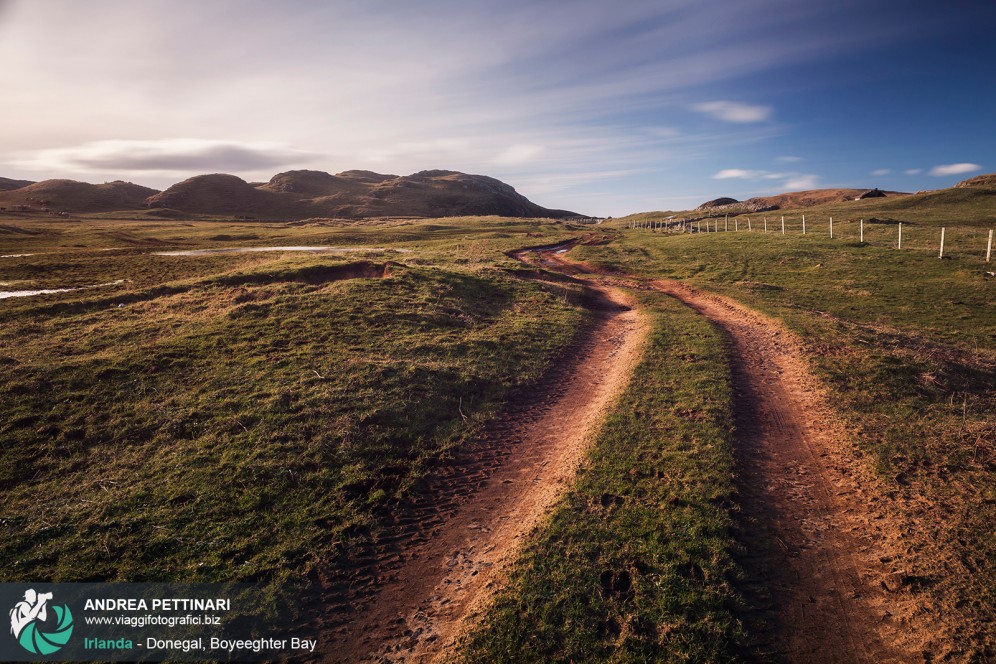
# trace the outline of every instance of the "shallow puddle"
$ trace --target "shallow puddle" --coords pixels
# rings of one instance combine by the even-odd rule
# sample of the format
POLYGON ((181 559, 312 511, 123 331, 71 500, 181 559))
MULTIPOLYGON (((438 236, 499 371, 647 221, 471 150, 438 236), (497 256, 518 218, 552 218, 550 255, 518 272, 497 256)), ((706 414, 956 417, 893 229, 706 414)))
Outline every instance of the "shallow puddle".
POLYGON ((110 286, 124 283, 124 279, 106 283, 72 288, 45 289, 10 291, 0 291, 0 299, 4 299, 18 297, 24 297, 69 292, 79 290, 110 286))
MULTIPOLYGON (((288 251, 300 251, 330 253, 375 252, 387 251, 387 249, 378 247, 348 247, 326 246, 270 246, 268 247, 239 247, 155 252, 152 255, 167 256, 201 256, 234 253, 269 252, 288 251)), ((393 251, 406 252, 411 250, 395 249, 393 251)))

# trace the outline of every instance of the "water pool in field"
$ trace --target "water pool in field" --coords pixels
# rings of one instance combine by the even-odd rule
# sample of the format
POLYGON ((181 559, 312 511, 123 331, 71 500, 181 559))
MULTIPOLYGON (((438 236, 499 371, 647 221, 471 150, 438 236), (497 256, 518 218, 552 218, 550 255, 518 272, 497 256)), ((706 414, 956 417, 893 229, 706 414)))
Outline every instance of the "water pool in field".
MULTIPOLYGON (((164 256, 203 256, 234 253, 274 252, 293 251, 330 253, 334 254, 339 253, 368 252, 381 252, 389 250, 381 247, 352 247, 330 246, 267 246, 263 247, 235 247, 153 252, 153 255, 164 256)), ((393 251, 404 252, 411 251, 404 249, 393 249, 393 251)))
MULTIPOLYGON (((69 292, 79 290, 97 288, 121 284, 125 281, 123 279, 107 283, 67 288, 43 289, 8 291, 0 291, 0 299, 20 297, 26 297, 49 294, 69 292)), ((1 284, 6 282, 0 282, 1 284)))

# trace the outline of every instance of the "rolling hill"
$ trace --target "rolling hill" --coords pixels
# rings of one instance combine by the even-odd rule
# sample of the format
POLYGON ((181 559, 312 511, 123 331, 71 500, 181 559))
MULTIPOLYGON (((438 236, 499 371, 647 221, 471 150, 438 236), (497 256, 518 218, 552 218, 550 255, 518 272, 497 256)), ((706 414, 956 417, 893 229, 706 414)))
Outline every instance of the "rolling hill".
MULTIPOLYGON (((696 209, 700 211, 733 211, 760 212, 781 209, 805 207, 852 201, 870 193, 880 191, 876 189, 821 189, 790 192, 769 196, 755 197, 742 201, 726 197, 712 200, 703 204, 696 209)), ((907 192, 883 191, 884 197, 892 198, 910 196, 907 192)))
POLYGON ((35 184, 33 181, 25 180, 19 180, 1 177, 0 178, 0 191, 6 191, 20 188, 35 184))
POLYGON ((832 217, 838 220, 882 219, 894 222, 920 223, 941 225, 952 224, 990 228, 996 223, 996 174, 986 174, 965 180, 947 189, 921 191, 914 194, 884 191, 884 196, 869 197, 856 200, 867 189, 838 189, 792 192, 731 203, 729 198, 710 201, 693 211, 654 211, 637 213, 615 219, 623 223, 666 219, 676 216, 688 216, 698 218, 728 214, 732 217, 743 214, 750 215, 777 209, 787 212, 794 210, 807 215, 832 217))
POLYGON ((49 209, 54 212, 103 212, 142 208, 148 197, 158 193, 157 190, 128 182, 116 181, 99 184, 93 184, 65 179, 53 179, 35 183, 5 191, 0 191, 0 207, 28 206, 33 209, 49 209))
POLYGON ((126 211, 153 208, 198 215, 232 215, 262 218, 296 219, 314 217, 364 218, 373 217, 430 217, 484 215, 532 218, 546 217, 563 218, 579 215, 565 210, 553 210, 534 204, 508 184, 490 177, 443 170, 428 170, 405 176, 387 175, 352 169, 335 175, 314 170, 296 170, 277 174, 265 183, 250 183, 234 175, 220 174, 199 175, 173 185, 162 192, 120 181, 97 185, 69 180, 48 180, 3 191, 4 183, 9 182, 11 187, 19 181, 0 180, 0 207, 26 206, 33 210, 79 213, 126 211))

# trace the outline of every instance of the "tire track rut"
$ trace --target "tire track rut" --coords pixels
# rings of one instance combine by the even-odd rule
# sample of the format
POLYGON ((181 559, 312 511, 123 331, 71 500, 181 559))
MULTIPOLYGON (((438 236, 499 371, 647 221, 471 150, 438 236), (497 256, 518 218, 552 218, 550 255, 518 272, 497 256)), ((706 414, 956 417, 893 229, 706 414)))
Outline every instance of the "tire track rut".
POLYGON ((518 395, 477 441, 457 451, 454 459, 439 467, 388 525, 387 534, 360 554, 346 576, 326 584, 323 632, 337 646, 332 661, 423 662, 445 660, 459 636, 488 601, 526 536, 541 524, 580 466, 593 436, 615 397, 623 390, 639 356, 646 330, 642 318, 619 289, 591 284, 586 289, 585 301, 595 319, 576 351, 560 362, 539 384, 518 395))
POLYGON ((604 283, 667 293, 713 321, 729 340, 734 386, 740 529, 737 537, 746 552, 740 561, 748 575, 743 590, 750 606, 742 615, 753 637, 749 657, 767 661, 830 663, 923 661, 922 646, 930 640, 933 627, 914 617, 922 607, 897 581, 895 542, 902 540, 899 526, 878 505, 878 489, 849 449, 847 428, 830 406, 829 398, 809 369, 801 341, 779 322, 726 297, 705 292, 679 281, 646 279, 608 274, 568 259, 556 251, 544 251, 538 261, 544 267, 573 274, 598 273, 604 283))

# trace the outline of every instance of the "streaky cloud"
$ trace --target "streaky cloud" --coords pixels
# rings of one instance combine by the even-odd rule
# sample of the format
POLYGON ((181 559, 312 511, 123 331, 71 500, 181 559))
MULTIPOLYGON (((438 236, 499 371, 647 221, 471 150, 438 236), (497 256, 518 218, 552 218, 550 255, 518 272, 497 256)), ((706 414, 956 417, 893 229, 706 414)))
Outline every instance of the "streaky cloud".
POLYGON ((710 101, 696 104, 691 108, 721 121, 735 123, 754 123, 766 121, 771 117, 773 110, 771 106, 753 105, 739 102, 727 101, 710 101))
POLYGON ((982 165, 971 163, 955 163, 944 165, 937 165, 930 170, 929 174, 933 176, 947 176, 971 173, 982 169, 982 165))
POLYGON ((82 145, 38 151, 18 161, 36 168, 45 167, 55 170, 72 169, 97 172, 118 171, 125 172, 130 171, 172 173, 215 171, 250 171, 312 161, 314 156, 304 151, 292 149, 281 143, 254 142, 244 143, 225 141, 181 138, 154 140, 113 140, 88 142, 82 145))

